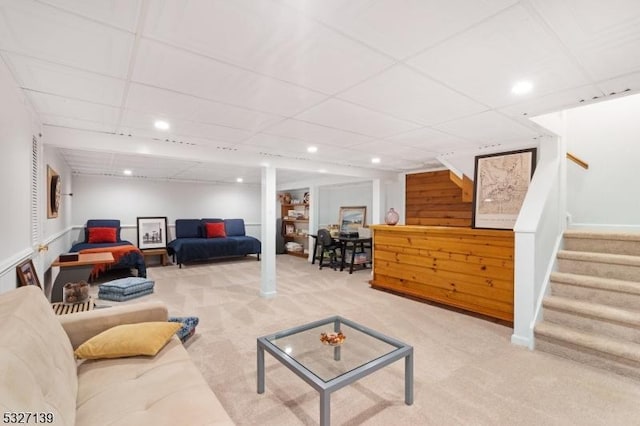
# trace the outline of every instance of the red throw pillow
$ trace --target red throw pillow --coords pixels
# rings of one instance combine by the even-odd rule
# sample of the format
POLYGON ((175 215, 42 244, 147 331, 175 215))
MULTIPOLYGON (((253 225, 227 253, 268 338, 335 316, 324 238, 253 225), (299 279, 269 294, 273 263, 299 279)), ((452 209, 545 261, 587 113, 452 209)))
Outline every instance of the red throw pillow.
POLYGON ((116 243, 116 228, 108 227, 93 227, 88 229, 89 234, 88 243, 116 243))
POLYGON ((206 223, 206 232, 207 238, 225 238, 226 234, 224 225, 223 221, 218 223, 206 223))

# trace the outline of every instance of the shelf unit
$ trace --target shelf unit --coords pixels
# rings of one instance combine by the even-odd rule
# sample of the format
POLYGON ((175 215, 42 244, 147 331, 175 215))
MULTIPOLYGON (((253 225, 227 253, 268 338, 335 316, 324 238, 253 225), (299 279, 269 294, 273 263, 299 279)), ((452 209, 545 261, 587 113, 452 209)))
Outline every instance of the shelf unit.
POLYGON ((309 222, 308 218, 309 210, 309 205, 301 203, 299 204, 281 204, 281 210, 282 226, 281 233, 284 239, 285 243, 292 242, 296 242, 302 245, 303 251, 299 252, 291 251, 287 251, 288 254, 300 257, 308 257, 308 242, 309 222), (291 213, 296 212, 295 217, 291 213))

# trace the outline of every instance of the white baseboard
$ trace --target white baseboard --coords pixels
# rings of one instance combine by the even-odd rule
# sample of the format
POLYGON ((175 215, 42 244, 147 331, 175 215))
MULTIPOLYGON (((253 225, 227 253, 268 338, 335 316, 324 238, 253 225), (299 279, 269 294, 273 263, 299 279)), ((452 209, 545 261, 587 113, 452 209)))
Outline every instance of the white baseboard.
POLYGON ((582 229, 601 230, 606 231, 629 232, 640 232, 640 225, 636 224, 605 224, 583 223, 577 223, 573 222, 569 224, 569 229, 582 229))

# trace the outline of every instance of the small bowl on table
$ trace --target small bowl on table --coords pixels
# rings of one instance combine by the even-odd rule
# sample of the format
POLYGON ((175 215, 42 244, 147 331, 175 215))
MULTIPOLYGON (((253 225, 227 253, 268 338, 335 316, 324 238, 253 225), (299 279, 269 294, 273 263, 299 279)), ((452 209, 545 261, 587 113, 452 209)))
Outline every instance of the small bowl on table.
POLYGON ((330 332, 326 333, 324 332, 320 334, 320 340, 323 344, 333 346, 339 346, 345 341, 346 337, 342 332, 338 331, 339 332, 330 332))

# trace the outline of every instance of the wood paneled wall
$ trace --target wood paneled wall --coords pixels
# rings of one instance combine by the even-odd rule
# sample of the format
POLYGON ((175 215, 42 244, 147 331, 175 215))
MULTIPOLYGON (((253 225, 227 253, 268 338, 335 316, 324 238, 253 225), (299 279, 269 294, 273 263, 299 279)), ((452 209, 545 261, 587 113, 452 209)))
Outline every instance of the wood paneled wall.
POLYGON ((449 226, 470 228, 472 220, 472 202, 463 202, 463 191, 450 178, 450 171, 444 171, 410 174, 406 176, 406 189, 405 224, 410 225, 449 226))
POLYGON ((438 302, 508 321, 513 322, 514 270, 514 235, 512 231, 498 231, 451 227, 405 226, 373 225, 374 258, 372 287, 388 290, 415 297, 438 302))

